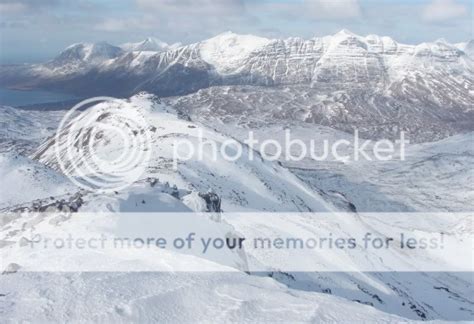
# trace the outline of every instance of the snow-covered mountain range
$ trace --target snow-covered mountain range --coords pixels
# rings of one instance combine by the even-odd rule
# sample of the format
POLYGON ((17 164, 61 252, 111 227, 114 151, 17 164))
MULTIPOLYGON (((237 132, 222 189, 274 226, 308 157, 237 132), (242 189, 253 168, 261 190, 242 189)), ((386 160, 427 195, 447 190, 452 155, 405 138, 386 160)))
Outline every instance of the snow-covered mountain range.
MULTIPOLYGON (((116 47, 103 42, 94 44, 76 44, 69 47, 49 63, 3 69, 2 82, 19 87, 25 82, 22 78, 32 74, 41 79, 31 86, 38 87, 51 87, 66 77, 70 83, 92 75, 101 80, 112 79, 118 80, 131 79, 126 87, 108 88, 99 87, 100 91, 118 94, 142 89, 160 95, 173 95, 197 90, 212 85, 238 84, 245 85, 263 85, 268 86, 302 84, 321 85, 325 83, 343 84, 356 82, 376 86, 388 87, 418 73, 424 73, 426 77, 433 77, 448 70, 456 76, 467 78, 458 80, 461 85, 471 90, 472 66, 471 50, 472 42, 453 45, 443 40, 415 45, 401 44, 390 38, 371 35, 365 37, 356 35, 345 29, 334 35, 306 40, 300 38, 270 39, 249 35, 240 35, 228 32, 198 43, 182 46, 178 44, 169 45, 151 37, 139 43, 129 43, 116 47), (186 74, 191 74, 184 80, 188 81, 187 88, 176 88, 166 84, 169 77, 184 78, 186 74), (78 60, 89 63, 88 68, 67 70, 62 67, 78 60), (14 71, 25 73, 17 76, 7 74, 14 71), (59 71, 63 72, 52 76, 51 72, 59 71), (143 57, 143 51, 152 52, 143 57), (133 83, 134 76, 141 78, 133 83)), ((79 87, 74 91, 88 93, 93 92, 89 89, 79 87)), ((101 86, 94 82, 93 87, 101 86)))
POLYGON ((40 88, 70 92, 84 96, 101 95, 128 96, 142 90, 162 96, 189 95, 179 100, 178 106, 192 114, 193 109, 200 116, 203 107, 212 112, 236 118, 242 113, 249 113, 259 119, 263 116, 271 121, 293 118, 305 122, 320 124, 347 131, 357 126, 366 137, 394 137, 402 130, 411 133, 413 141, 437 140, 446 136, 473 130, 474 66, 472 55, 472 42, 453 45, 443 40, 415 45, 401 44, 390 38, 373 35, 361 36, 344 30, 334 35, 306 40, 300 38, 270 39, 249 35, 239 35, 228 32, 198 43, 182 46, 166 44, 150 38, 141 43, 124 45, 120 48, 103 43, 73 45, 48 63, 25 66, 0 66, 0 85, 23 89, 40 88), (278 107, 265 112, 265 106, 278 107), (219 105, 225 96, 226 105, 219 105))

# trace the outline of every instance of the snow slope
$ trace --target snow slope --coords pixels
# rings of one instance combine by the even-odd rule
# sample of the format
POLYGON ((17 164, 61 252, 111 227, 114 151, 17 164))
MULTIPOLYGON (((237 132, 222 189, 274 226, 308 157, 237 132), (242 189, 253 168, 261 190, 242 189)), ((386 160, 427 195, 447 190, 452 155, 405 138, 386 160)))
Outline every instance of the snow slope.
POLYGON ((447 212, 471 212, 474 208, 473 200, 474 196, 473 174, 474 158, 473 133, 450 137, 438 142, 413 145, 408 147, 405 161, 369 162, 365 161, 344 165, 317 165, 310 163, 296 166, 295 173, 308 182, 324 190, 339 192, 355 205, 356 209, 361 212, 400 211, 447 212))
MULTIPOLYGON (((327 158, 322 161, 315 161, 308 155, 301 161, 287 161, 282 157, 280 162, 316 190, 323 190, 334 203, 343 202, 350 203, 357 212, 469 212, 474 210, 474 187, 473 183, 474 155, 473 132, 452 136, 439 141, 420 144, 412 143, 410 137, 405 138, 411 141, 406 145, 405 160, 401 160, 399 150, 390 161, 376 161, 372 150, 374 142, 366 146, 364 151, 373 161, 367 161, 363 157, 357 162, 352 158, 346 163, 339 161, 327 150, 327 158)), ((326 140, 329 147, 338 140, 350 141, 350 146, 342 145, 337 149, 340 156, 354 156, 354 133, 346 133, 322 126, 292 122, 271 125, 255 123, 244 120, 240 123, 235 123, 231 118, 229 123, 219 117, 212 117, 206 113, 200 120, 227 135, 244 141, 248 136, 248 131, 252 130, 255 137, 261 144, 264 140, 273 139, 285 146, 285 131, 290 131, 291 139, 301 139, 309 149, 313 140, 314 154, 320 157, 324 155, 326 140)), ((298 145, 291 147, 292 155, 296 157, 302 153, 298 145)), ((270 146, 266 152, 274 154, 270 146)), ((362 136, 360 144, 366 140, 362 136)))
POLYGON ((369 306, 357 304, 335 297, 291 289, 268 278, 261 278, 247 275, 243 273, 213 273, 187 274, 166 272, 168 273, 138 273, 132 276, 126 273, 94 273, 44 274, 40 281, 37 274, 25 273, 1 276, 0 281, 4 301, 2 309, 4 319, 8 321, 57 322, 81 321, 86 322, 159 322, 163 323, 204 322, 232 322, 236 323, 263 322, 346 322, 348 318, 357 322, 388 323, 411 322, 396 316, 382 313, 369 306))
POLYGON ((78 189, 64 176, 37 162, 20 155, 12 153, 0 153, 0 177, 2 181, 0 188, 0 209, 24 203, 28 203, 39 198, 48 198, 52 196, 63 195, 76 192, 78 189))

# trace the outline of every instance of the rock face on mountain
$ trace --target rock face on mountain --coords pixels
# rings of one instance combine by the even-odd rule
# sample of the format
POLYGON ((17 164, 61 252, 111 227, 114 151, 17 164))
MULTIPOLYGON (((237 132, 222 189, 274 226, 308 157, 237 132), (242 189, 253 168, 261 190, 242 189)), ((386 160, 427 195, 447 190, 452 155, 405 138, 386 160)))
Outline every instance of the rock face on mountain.
POLYGON ((416 141, 435 140, 448 135, 472 129, 473 121, 472 103, 474 99, 474 62, 470 56, 472 43, 452 45, 443 40, 415 45, 400 44, 390 38, 371 35, 363 37, 344 30, 334 35, 306 40, 300 38, 270 39, 249 35, 239 35, 228 32, 202 42, 176 48, 170 45, 164 52, 144 51, 152 40, 124 47, 129 50, 137 48, 143 51, 128 51, 103 44, 72 46, 52 61, 45 64, 17 67, 3 67, 0 71, 0 84, 23 88, 42 88, 66 91, 86 96, 99 95, 130 95, 142 90, 164 97, 190 95, 179 102, 179 106, 186 111, 211 102, 210 113, 219 112, 226 117, 242 110, 260 113, 266 109, 260 102, 279 107, 268 113, 273 117, 289 118, 331 126, 346 131, 359 127, 366 137, 393 137, 402 130, 414 133, 416 141), (237 105, 215 105, 231 92, 237 105))

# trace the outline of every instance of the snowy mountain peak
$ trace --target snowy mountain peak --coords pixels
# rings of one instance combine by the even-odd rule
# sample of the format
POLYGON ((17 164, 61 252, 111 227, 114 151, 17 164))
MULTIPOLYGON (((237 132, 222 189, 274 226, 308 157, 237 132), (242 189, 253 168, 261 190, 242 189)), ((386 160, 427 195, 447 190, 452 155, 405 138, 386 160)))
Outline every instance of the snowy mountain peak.
POLYGON ((358 37, 360 36, 356 34, 347 29, 343 29, 341 30, 334 35, 335 36, 351 36, 358 37))
POLYGON ((345 47, 356 48, 364 50, 364 51, 368 49, 368 47, 366 39, 347 30, 344 29, 329 38, 330 42, 328 47, 328 51, 331 52, 335 51, 338 52, 340 51, 339 47, 341 46, 345 47))
POLYGON ((240 65, 242 61, 249 57, 250 54, 270 43, 270 39, 265 38, 253 35, 242 35, 231 32, 225 32, 200 43, 200 53, 202 58, 208 63, 214 66, 219 72, 225 74, 228 70, 233 70, 240 65))
POLYGON ((435 43, 448 44, 450 43, 444 38, 440 38, 436 40, 435 43))
POLYGON ((165 47, 169 46, 169 44, 156 38, 152 37, 148 37, 141 43, 148 44, 154 44, 165 47))
POLYGON ((59 64, 65 64, 76 61, 88 62, 101 61, 118 57, 123 53, 122 49, 121 49, 106 42, 99 42, 95 43, 77 43, 72 45, 68 47, 55 58, 52 62, 59 64))
POLYGON ((211 38, 203 42, 223 43, 230 42, 230 41, 238 43, 242 43, 242 45, 253 46, 251 45, 257 46, 263 43, 268 43, 270 40, 266 38, 250 34, 238 34, 231 31, 226 31, 211 38))
POLYGON ((169 44, 159 39, 152 37, 147 37, 146 39, 140 42, 134 43, 125 43, 119 46, 126 51, 151 51, 160 52, 169 50, 174 49, 182 45, 181 43, 169 44))

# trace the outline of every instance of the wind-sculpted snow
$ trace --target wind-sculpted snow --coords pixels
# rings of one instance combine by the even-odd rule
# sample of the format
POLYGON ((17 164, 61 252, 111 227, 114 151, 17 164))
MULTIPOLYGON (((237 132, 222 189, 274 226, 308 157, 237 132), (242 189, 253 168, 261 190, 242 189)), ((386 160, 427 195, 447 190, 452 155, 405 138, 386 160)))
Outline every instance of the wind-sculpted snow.
MULTIPOLYGON (((147 272, 131 274, 118 273, 92 273, 44 274, 38 280, 38 274, 22 273, 2 276, 1 282, 3 298, 6 306, 3 310, 4 320, 16 320, 48 322, 74 321, 97 322, 147 322, 180 323, 203 322, 239 323, 260 322, 282 322, 303 323, 347 321, 348 317, 354 322, 395 323, 400 322, 413 323, 401 317, 384 313, 366 305, 357 304, 337 297, 291 289, 268 278, 254 277, 241 272, 225 273, 199 273, 191 274, 166 272, 160 273, 147 272), (31 296, 20 301, 19 296, 31 296)), ((166 261, 175 262, 179 259, 170 257, 166 261)))

